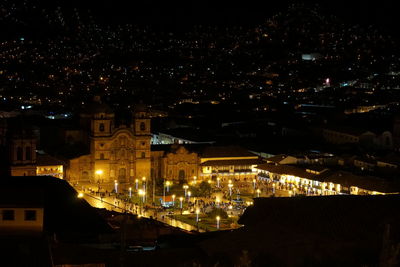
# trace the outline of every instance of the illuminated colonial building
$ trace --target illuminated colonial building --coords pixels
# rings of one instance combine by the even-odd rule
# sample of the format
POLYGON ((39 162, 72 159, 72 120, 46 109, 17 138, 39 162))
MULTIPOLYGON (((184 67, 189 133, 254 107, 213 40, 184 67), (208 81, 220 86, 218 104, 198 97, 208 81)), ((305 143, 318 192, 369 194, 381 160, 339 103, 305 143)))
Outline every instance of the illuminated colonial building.
POLYGON ((288 190, 292 194, 317 195, 335 195, 342 194, 365 195, 390 194, 398 194, 400 191, 400 184, 396 181, 388 181, 381 178, 370 176, 360 176, 344 171, 333 171, 321 166, 310 166, 304 169, 299 167, 287 165, 280 165, 265 163, 256 167, 259 176, 259 180, 268 182, 276 189, 288 190))
POLYGON ((257 172, 255 168, 257 165, 262 163, 258 156, 240 147, 236 146, 185 145, 176 145, 156 145, 152 147, 152 177, 159 179, 165 179, 174 182, 181 183, 199 181, 215 181, 219 178, 221 182, 231 180, 242 181, 251 180, 257 178, 257 172))
POLYGON ((70 165, 68 171, 68 179, 73 182, 113 183, 115 180, 121 185, 125 185, 131 183, 137 178, 150 177, 150 118, 145 106, 141 105, 137 105, 133 113, 132 122, 129 126, 125 125, 115 126, 115 117, 113 112, 106 104, 102 103, 99 97, 95 97, 95 101, 85 110, 81 113, 81 126, 87 134, 86 140, 88 141, 90 148, 90 153, 70 160, 70 165))

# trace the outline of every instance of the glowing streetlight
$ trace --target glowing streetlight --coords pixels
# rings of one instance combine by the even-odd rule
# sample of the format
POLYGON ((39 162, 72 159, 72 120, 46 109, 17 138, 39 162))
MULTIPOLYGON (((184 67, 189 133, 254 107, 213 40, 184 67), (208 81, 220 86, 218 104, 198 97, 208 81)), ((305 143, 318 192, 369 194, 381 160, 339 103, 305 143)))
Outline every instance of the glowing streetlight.
POLYGON ((216 216, 217 226, 218 231, 220 228, 220 216, 216 216))
POLYGON ((133 188, 129 187, 129 198, 133 197, 132 196, 132 189, 133 188))
POLYGON ((144 200, 145 196, 145 191, 141 189, 140 188, 138 192, 139 196, 143 197, 141 199, 143 203, 145 199, 144 200))
POLYGON ((218 198, 216 198, 216 204, 219 209, 220 199, 218 198))
POLYGON ((145 191, 141 189, 139 189, 138 193, 140 197, 141 201, 140 202, 140 213, 142 212, 142 208, 145 198, 144 200, 145 196, 145 191))
POLYGON ((174 193, 172 196, 173 204, 173 208, 175 205, 175 197, 176 197, 174 193))
POLYGON ((98 177, 98 181, 102 180, 101 179, 101 175, 103 174, 103 170, 99 169, 100 170, 96 170, 95 172, 98 177))
POLYGON ((118 193, 118 183, 116 179, 114 182, 114 187, 115 193, 118 193))
POLYGON ((135 179, 135 186, 136 190, 138 190, 139 180, 137 179, 135 179))
POLYGON ((232 190, 233 184, 229 183, 228 185, 229 189, 230 197, 232 196, 232 190))
POLYGON ((191 192, 192 191, 188 191, 187 193, 188 197, 188 202, 190 202, 191 192))
POLYGON ((259 189, 256 190, 257 194, 257 197, 260 197, 260 194, 261 190, 259 189))
POLYGON ((181 197, 179 198, 180 202, 180 207, 182 210, 183 206, 183 197, 181 197))
POLYGON ((172 183, 170 181, 166 181, 166 184, 167 192, 169 192, 169 187, 172 183))
POLYGON ((193 184, 196 184, 197 182, 197 176, 194 176, 193 179, 193 184))
POLYGON ((186 199, 187 196, 187 189, 190 187, 187 185, 183 185, 184 192, 185 196, 186 199))
POLYGON ((143 199, 145 199, 143 200, 145 203, 145 200, 147 189, 146 182, 146 178, 144 175, 142 178, 142 181, 144 193, 143 199))
POLYGON ((199 221, 199 216, 200 210, 198 209, 196 209, 196 223, 200 222, 199 221))
POLYGON ((256 179, 253 179, 253 188, 255 191, 256 187, 256 179))

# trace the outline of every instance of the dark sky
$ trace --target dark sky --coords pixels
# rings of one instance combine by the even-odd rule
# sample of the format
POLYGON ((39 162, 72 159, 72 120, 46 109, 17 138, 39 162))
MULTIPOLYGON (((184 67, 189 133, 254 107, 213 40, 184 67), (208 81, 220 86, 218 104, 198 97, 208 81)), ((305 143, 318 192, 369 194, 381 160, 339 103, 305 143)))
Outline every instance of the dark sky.
POLYGON ((273 14, 281 10, 285 10, 290 3, 304 2, 308 5, 318 3, 323 11, 327 13, 331 13, 351 22, 365 24, 374 24, 384 28, 387 27, 395 28, 398 14, 394 0, 342 0, 318 1, 254 0, 231 1, 225 0, 188 0, 184 1, 180 0, 148 0, 144 1, 128 0, 96 0, 86 0, 86 4, 91 8, 93 7, 92 2, 95 1, 95 6, 101 7, 105 19, 108 15, 110 20, 116 18, 120 19, 124 18, 133 22, 167 25, 173 25, 179 27, 184 25, 199 24, 245 24, 252 25, 260 23, 273 14))

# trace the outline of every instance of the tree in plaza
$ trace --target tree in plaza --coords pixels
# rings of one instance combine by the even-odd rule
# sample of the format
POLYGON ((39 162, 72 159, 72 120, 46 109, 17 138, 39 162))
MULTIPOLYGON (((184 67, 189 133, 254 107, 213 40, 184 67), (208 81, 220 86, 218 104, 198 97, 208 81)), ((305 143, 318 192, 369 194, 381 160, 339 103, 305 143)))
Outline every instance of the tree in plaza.
POLYGON ((210 184, 204 181, 202 181, 199 185, 198 187, 192 187, 191 190, 196 196, 201 197, 208 197, 210 196, 212 192, 212 188, 210 184))

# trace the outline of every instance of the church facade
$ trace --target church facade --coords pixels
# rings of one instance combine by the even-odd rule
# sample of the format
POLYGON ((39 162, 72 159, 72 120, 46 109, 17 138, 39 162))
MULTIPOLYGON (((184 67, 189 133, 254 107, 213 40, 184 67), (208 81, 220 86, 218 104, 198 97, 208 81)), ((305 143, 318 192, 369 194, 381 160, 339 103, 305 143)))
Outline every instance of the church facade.
POLYGON ((129 126, 123 125, 115 128, 115 117, 113 111, 97 97, 92 105, 87 108, 80 116, 80 120, 81 126, 87 134, 86 139, 90 146, 90 153, 70 160, 68 171, 68 179, 72 182, 88 182, 102 184, 113 183, 116 181, 122 186, 131 184, 136 179, 150 179, 150 119, 149 114, 144 106, 138 105, 135 109, 132 115, 132 122, 129 126))

